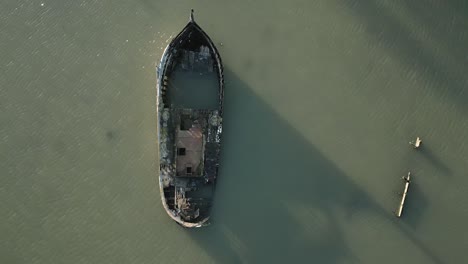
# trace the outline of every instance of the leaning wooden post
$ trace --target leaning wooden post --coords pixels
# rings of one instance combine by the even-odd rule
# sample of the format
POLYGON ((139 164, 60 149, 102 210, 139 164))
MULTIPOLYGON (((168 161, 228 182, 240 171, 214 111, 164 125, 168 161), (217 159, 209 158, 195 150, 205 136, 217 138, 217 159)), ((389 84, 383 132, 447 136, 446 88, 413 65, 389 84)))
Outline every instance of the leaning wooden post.
POLYGON ((422 140, 418 137, 417 137, 415 142, 412 141, 408 143, 412 145, 413 145, 414 148, 417 149, 421 146, 422 142, 422 140))
POLYGON ((397 217, 401 217, 404 205, 408 190, 410 182, 410 172, 407 173, 409 174, 405 177, 403 177, 403 180, 405 180, 405 186, 401 201, 398 209, 396 213, 397 217))

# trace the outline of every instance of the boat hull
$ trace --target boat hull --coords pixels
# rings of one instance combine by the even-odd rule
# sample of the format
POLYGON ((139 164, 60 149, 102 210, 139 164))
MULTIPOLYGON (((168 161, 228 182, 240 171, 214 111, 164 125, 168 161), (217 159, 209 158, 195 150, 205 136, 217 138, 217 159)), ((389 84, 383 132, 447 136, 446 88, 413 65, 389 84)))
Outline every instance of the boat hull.
POLYGON ((159 183, 161 199, 164 209, 171 218, 179 224, 189 228, 205 226, 209 223, 211 209, 213 204, 213 196, 218 173, 221 144, 224 89, 223 67, 220 56, 214 44, 208 36, 193 19, 193 14, 190 21, 184 28, 166 47, 157 68, 157 112, 158 124, 157 133, 159 153, 159 183), (217 78, 217 106, 213 109, 198 109, 174 106, 172 98, 168 95, 173 88, 170 81, 177 66, 189 71, 195 71, 199 68, 203 71, 211 71, 215 73, 217 78))

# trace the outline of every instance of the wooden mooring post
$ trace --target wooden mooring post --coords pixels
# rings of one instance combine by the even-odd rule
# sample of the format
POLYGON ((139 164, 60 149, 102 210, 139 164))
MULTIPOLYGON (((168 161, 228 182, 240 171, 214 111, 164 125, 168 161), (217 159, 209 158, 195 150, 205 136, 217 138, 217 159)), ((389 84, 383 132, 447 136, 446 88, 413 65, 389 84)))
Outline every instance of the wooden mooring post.
POLYGON ((421 146, 422 142, 422 141, 418 136, 414 142, 412 141, 408 143, 412 145, 413 145, 414 148, 417 149, 421 146))
POLYGON ((405 201, 409 187, 410 181, 410 172, 408 172, 408 175, 403 177, 403 179, 405 182, 404 192, 403 192, 401 201, 398 209, 396 213, 397 218, 398 217, 401 217, 405 201))

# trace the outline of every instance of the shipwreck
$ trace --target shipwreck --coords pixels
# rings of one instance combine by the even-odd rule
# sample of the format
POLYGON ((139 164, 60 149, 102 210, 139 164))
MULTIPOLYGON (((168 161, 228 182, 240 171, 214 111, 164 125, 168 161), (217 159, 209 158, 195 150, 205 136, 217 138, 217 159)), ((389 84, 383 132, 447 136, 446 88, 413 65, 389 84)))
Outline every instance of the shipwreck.
POLYGON ((191 10, 189 22, 178 35, 174 37, 165 50, 157 70, 157 109, 158 125, 157 132, 159 152, 159 184, 162 203, 165 210, 172 219, 184 227, 200 227, 209 224, 210 214, 212 206, 216 181, 218 174, 221 145, 223 106, 224 89, 223 68, 220 56, 214 44, 210 38, 195 21, 191 10))

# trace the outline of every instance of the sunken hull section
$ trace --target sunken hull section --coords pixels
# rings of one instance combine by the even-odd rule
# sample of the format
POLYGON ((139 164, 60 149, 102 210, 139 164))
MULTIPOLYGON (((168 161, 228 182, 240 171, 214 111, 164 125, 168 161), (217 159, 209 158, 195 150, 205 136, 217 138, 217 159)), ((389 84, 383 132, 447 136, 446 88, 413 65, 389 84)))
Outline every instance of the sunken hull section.
POLYGON ((185 27, 171 42, 165 49, 158 70, 157 102, 158 112, 158 132, 160 167, 159 172, 159 181, 161 198, 164 208, 170 217, 184 227, 199 227, 209 224, 210 213, 213 203, 213 197, 218 170, 221 142, 224 86, 222 62, 215 46, 208 36, 197 24, 193 19, 193 10, 189 22, 185 27), (177 69, 184 71, 201 75, 206 71, 216 77, 216 99, 215 106, 209 109, 181 107, 174 103, 171 93, 171 89, 177 89, 171 84, 177 69))

